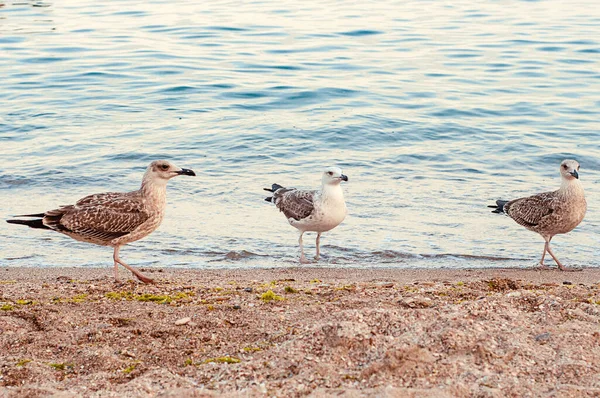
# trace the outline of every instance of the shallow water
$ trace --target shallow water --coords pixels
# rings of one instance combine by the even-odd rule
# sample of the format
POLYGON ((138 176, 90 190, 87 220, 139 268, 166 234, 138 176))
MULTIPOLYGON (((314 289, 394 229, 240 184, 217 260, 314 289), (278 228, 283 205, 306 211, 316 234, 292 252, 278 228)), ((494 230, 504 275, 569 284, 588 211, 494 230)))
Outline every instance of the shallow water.
MULTIPOLYGON (((145 167, 153 159, 166 158, 197 171, 197 178, 178 178, 170 182, 168 214, 158 232, 121 250, 123 259, 134 265, 200 267, 293 266, 297 257, 297 233, 277 210, 264 201, 262 188, 274 182, 301 188, 317 188, 324 165, 338 164, 351 179, 344 187, 350 214, 342 225, 323 236, 323 266, 474 267, 528 267, 534 265, 543 249, 543 240, 507 218, 490 213, 486 206, 498 198, 510 199, 558 187, 558 165, 563 158, 577 158, 589 205, 585 221, 574 231, 553 241, 554 252, 568 265, 600 266, 598 257, 600 154, 600 10, 594 1, 412 1, 354 4, 338 1, 179 2, 151 1, 84 2, 6 2, 0 9, 0 148, 0 218, 50 209, 94 192, 137 190, 145 167)), ((1 265, 72 266, 111 265, 111 249, 76 242, 57 234, 4 224, 0 231, 1 265)), ((314 235, 304 238, 309 253, 314 249, 314 235)))

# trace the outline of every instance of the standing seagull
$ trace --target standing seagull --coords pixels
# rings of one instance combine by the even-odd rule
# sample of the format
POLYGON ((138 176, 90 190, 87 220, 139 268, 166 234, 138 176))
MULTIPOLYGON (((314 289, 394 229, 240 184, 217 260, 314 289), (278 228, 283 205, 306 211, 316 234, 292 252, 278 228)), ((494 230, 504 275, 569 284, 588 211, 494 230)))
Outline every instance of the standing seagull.
POLYGON ((169 179, 179 175, 196 176, 192 170, 179 168, 164 160, 159 160, 151 163, 145 172, 140 189, 132 192, 124 193, 110 192, 91 195, 84 197, 73 205, 64 206, 43 213, 23 215, 15 217, 37 217, 32 220, 7 220, 8 223, 25 225, 34 228, 54 230, 77 240, 105 246, 113 246, 114 274, 115 280, 119 282, 118 271, 118 264, 122 265, 144 283, 153 283, 153 280, 145 276, 135 268, 128 265, 119 258, 119 250, 121 246, 140 239, 148 235, 158 228, 163 219, 166 202, 166 185, 169 179))
POLYGON ((540 262, 540 267, 545 269, 550 268, 544 265, 544 259, 546 252, 550 254, 562 271, 570 270, 563 265, 554 254, 550 248, 550 241, 555 235, 570 232, 583 220, 587 207, 583 189, 579 181, 579 163, 574 160, 564 160, 559 167, 562 181, 560 188, 556 191, 542 193, 528 197, 508 201, 498 200, 495 205, 487 206, 495 209, 492 213, 505 213, 519 224, 532 231, 539 233, 545 240, 544 250, 540 262))
POLYGON ((342 190, 340 185, 341 181, 348 181, 348 177, 342 173, 341 169, 337 167, 330 167, 323 172, 321 191, 309 190, 298 190, 294 188, 285 188, 277 184, 273 184, 271 189, 263 188, 267 191, 273 192, 273 196, 264 199, 269 202, 273 202, 277 207, 287 218, 289 223, 300 231, 299 243, 301 253, 300 262, 304 264, 309 263, 304 254, 303 245, 303 233, 307 231, 317 232, 316 243, 316 252, 315 261, 320 258, 320 238, 321 234, 338 226, 345 218, 347 211, 342 190))

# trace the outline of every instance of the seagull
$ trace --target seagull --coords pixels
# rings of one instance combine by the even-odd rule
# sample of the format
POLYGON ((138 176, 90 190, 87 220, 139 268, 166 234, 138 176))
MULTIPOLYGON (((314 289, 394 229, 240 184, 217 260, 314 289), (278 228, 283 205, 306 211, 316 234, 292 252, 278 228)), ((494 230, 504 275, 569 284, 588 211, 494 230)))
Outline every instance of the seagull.
POLYGON ((141 281, 145 283, 155 283, 152 279, 145 276, 138 270, 128 265, 119 258, 119 251, 121 246, 138 240, 148 235, 158 228, 163 219, 166 203, 166 186, 169 179, 181 175, 196 176, 192 170, 178 167, 165 160, 156 160, 149 165, 143 177, 141 188, 135 191, 125 193, 111 192, 89 195, 79 200, 73 205, 67 205, 43 213, 22 215, 16 217, 36 218, 31 220, 9 219, 8 223, 25 225, 32 228, 54 230, 77 240, 94 244, 113 247, 114 273, 115 280, 119 283, 118 268, 118 263, 130 271, 141 281))
POLYGON ((320 240, 321 234, 334 228, 342 222, 347 214, 347 210, 341 186, 341 181, 348 181, 348 177, 342 173, 341 169, 337 167, 330 167, 323 172, 321 190, 298 190, 294 188, 286 188, 278 184, 273 184, 271 188, 263 188, 274 194, 264 199, 269 202, 273 202, 280 211, 284 213, 289 223, 300 231, 299 243, 301 252, 300 263, 304 264, 309 263, 305 256, 303 248, 303 233, 309 231, 317 232, 316 243, 316 252, 315 261, 320 258, 320 240))
POLYGON ((563 265, 554 254, 550 248, 550 241, 555 235, 567 233, 574 229, 583 220, 587 207, 583 188, 579 181, 579 172, 580 166, 577 161, 567 159, 560 164, 560 173, 562 181, 560 188, 555 191, 542 193, 535 195, 510 201, 498 200, 495 205, 487 206, 494 209, 492 213, 505 213, 519 224, 530 230, 539 233, 545 240, 544 250, 540 262, 540 268, 549 269, 543 262, 547 251, 562 271, 572 270, 563 265))

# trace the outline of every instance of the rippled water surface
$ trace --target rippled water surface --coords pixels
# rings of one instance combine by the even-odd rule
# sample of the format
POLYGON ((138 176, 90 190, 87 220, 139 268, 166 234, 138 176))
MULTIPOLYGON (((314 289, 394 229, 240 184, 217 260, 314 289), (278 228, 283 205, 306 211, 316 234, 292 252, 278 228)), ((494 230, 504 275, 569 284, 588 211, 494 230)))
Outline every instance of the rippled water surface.
MULTIPOLYGON (((541 254, 544 240, 507 218, 490 213, 486 205, 498 198, 509 199, 558 187, 558 163, 566 157, 578 159, 589 205, 586 219, 574 232, 554 239, 554 252, 568 265, 600 266, 598 254, 600 159, 600 9, 595 1, 379 1, 375 2, 311 1, 188 2, 130 1, 93 2, 84 0, 55 2, 5 2, 0 7, 0 218, 50 209, 94 192, 136 190, 148 162, 161 157, 197 171, 197 178, 177 178, 169 183, 169 207, 164 223, 157 232, 122 249, 122 258, 134 265, 202 267, 292 266, 297 258, 297 233, 277 210, 264 201, 263 188, 273 182, 303 188, 317 188, 323 166, 338 164, 351 179, 344 187, 349 209, 347 221, 323 237, 324 265, 421 267, 533 266, 541 254)), ((31 265, 43 266, 112 265, 111 249, 79 243, 58 234, 5 224, 0 228, 1 264, 10 266, 31 265)), ((314 235, 305 238, 309 253, 314 249, 314 235)))

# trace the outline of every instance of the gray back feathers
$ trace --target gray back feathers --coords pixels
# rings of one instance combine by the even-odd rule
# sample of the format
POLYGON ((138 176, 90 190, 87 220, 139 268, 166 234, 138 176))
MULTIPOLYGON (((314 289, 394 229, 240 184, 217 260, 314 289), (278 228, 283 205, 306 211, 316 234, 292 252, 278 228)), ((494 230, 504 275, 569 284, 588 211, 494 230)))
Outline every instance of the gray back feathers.
POLYGON ((314 211, 314 198, 317 192, 312 190, 298 190, 294 188, 281 188, 274 192, 272 200, 277 207, 288 219, 292 218, 296 220, 301 220, 309 216, 314 211))

